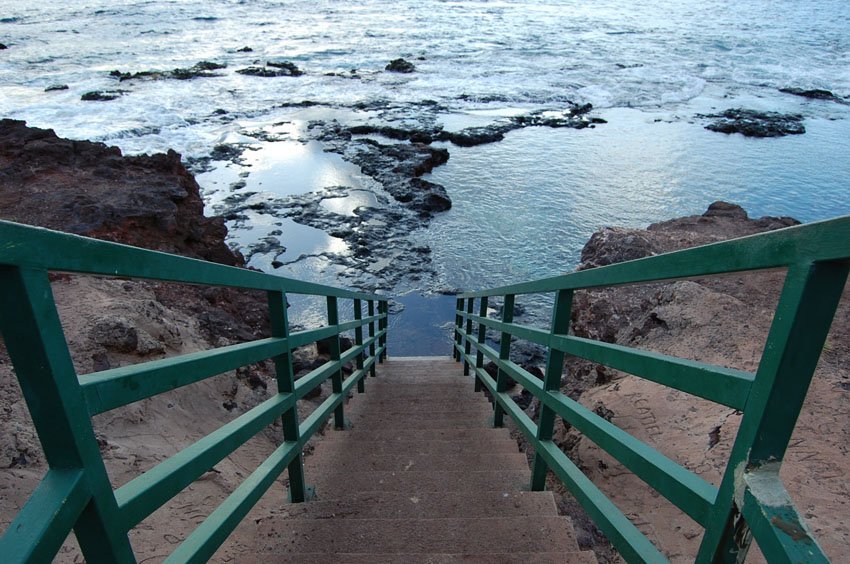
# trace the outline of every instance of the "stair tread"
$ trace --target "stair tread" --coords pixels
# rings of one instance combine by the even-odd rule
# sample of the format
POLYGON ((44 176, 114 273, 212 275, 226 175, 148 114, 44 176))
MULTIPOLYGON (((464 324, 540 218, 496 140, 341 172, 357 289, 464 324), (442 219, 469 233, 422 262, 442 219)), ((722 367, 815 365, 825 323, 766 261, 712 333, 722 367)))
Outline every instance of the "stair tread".
POLYGON ((385 554, 438 552, 443 553, 471 553, 482 554, 513 552, 578 552, 579 548, 574 536, 569 518, 556 516, 542 516, 531 519, 524 517, 412 519, 322 519, 309 520, 276 518, 265 519, 258 528, 256 545, 258 550, 279 555, 307 552, 331 554, 349 551, 355 546, 359 552, 385 554))
MULTIPOLYGON (((414 453, 428 453, 437 455, 466 452, 497 453, 517 453, 518 449, 516 442, 510 439, 483 436, 479 441, 445 440, 421 440, 414 438, 407 440, 402 439, 393 441, 387 440, 350 439, 340 438, 320 441, 320 447, 323 451, 331 452, 335 449, 361 449, 377 455, 384 455, 391 454, 402 455, 414 453)), ((366 434, 370 431, 360 431, 361 434, 366 434)))
MULTIPOLYGON (((401 562, 408 564, 599 564, 592 551, 577 551, 575 552, 526 552, 477 554, 463 553, 399 553, 391 554, 337 553, 333 556, 336 561, 348 564, 397 564, 401 562)), ((286 562, 294 564, 327 564, 329 555, 325 553, 304 553, 288 556, 286 562)), ((238 562, 251 562, 240 558, 238 562)), ((265 558, 257 561, 268 562, 265 558)))
POLYGON ((365 492, 354 492, 343 498, 324 500, 320 497, 307 503, 286 504, 279 511, 282 517, 289 519, 305 519, 424 518, 464 518, 532 516, 558 516, 552 492, 515 491, 511 492, 494 491, 460 492, 451 491, 423 492, 416 494, 377 491, 365 492))
POLYGON ((342 440, 346 441, 393 442, 430 441, 453 442, 483 441, 496 440, 512 440, 508 428, 490 428, 471 429, 388 429, 369 431, 360 431, 353 429, 343 430, 329 429, 321 439, 322 443, 342 440))
POLYGON ((526 455, 518 452, 506 453, 470 452, 463 450, 457 453, 432 454, 428 453, 390 454, 377 455, 368 453, 361 450, 345 448, 325 449, 315 452, 313 456, 322 456, 322 462, 347 471, 360 472, 375 470, 382 471, 441 470, 449 471, 464 468, 508 468, 529 471, 526 455))
POLYGON ((404 472, 382 471, 373 471, 366 473, 352 473, 316 465, 308 460, 305 464, 309 484, 314 485, 317 493, 325 499, 342 497, 352 492, 363 491, 425 492, 444 491, 492 491, 497 490, 507 492, 527 490, 529 485, 529 472, 513 469, 462 471, 424 471, 412 470, 404 472))

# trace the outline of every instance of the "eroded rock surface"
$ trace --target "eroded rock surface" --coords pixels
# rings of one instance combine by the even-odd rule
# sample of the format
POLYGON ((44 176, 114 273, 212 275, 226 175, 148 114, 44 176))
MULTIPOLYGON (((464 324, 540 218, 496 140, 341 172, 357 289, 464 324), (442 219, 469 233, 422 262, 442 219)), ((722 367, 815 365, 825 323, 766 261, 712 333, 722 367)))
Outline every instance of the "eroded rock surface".
POLYGON ((738 133, 748 137, 779 137, 792 134, 801 134, 805 133, 802 116, 798 114, 784 114, 776 112, 763 112, 749 109, 737 108, 727 110, 718 114, 697 115, 700 117, 715 120, 704 127, 709 130, 727 134, 738 133))

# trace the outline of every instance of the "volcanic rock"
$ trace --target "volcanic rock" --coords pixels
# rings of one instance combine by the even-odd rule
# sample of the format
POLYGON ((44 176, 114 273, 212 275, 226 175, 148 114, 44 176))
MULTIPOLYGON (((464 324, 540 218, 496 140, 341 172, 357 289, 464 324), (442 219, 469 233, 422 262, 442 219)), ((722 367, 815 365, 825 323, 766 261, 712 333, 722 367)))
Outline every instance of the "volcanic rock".
POLYGON ((698 114, 698 117, 715 119, 705 127, 706 129, 727 134, 740 133, 749 137, 779 137, 791 134, 802 134, 806 132, 802 122, 804 118, 798 114, 783 114, 775 112, 762 112, 748 109, 739 108, 735 109, 729 109, 719 114, 698 114))
POLYGON ((846 103, 845 99, 834 94, 830 91, 821 89, 782 88, 778 91, 806 98, 813 99, 846 103))
POLYGON ((402 58, 392 60, 389 64, 386 65, 385 70, 387 71, 406 74, 411 73, 415 71, 415 66, 411 63, 402 58))

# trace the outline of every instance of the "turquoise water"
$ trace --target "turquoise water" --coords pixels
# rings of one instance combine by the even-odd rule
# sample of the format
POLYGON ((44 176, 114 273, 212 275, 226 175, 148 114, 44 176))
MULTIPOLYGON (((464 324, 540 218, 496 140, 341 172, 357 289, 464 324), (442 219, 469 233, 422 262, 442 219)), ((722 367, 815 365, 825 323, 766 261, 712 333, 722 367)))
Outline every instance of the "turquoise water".
MULTIPOLYGON (((0 52, 0 115, 55 129, 62 136, 103 141, 132 154, 175 149, 187 157, 206 157, 218 143, 243 143, 252 147, 241 164, 217 163, 199 180, 210 210, 231 194, 229 185, 242 178, 249 190, 274 197, 310 193, 337 185, 353 188, 358 198, 328 201, 322 206, 347 214, 357 205, 372 205, 382 191, 350 164, 303 137, 310 120, 350 122, 399 120, 415 125, 434 118, 449 130, 490 123, 503 117, 538 110, 563 110, 567 101, 591 102, 609 123, 581 131, 534 128, 511 132, 503 142, 471 148, 448 147, 452 157, 429 178, 446 186, 454 207, 408 237, 431 246, 435 276, 386 290, 401 296, 390 343, 393 354, 419 354, 447 346, 442 317, 451 322, 451 299, 429 297, 451 288, 467 289, 569 271, 576 265, 581 247, 593 231, 605 225, 643 226, 679 215, 700 213, 715 199, 741 203, 752 216, 789 215, 806 222, 850 213, 850 105, 805 99, 778 92, 782 87, 821 88, 850 97, 850 4, 844 0, 745 0, 699 3, 688 0, 519 1, 371 0, 356 2, 274 0, 173 2, 92 0, 70 3, 7 0, 0 15, 0 41, 10 47, 0 52), (808 133, 779 139, 752 139, 706 131, 696 114, 737 107, 802 114, 808 133), (117 82, 108 72, 188 67, 203 59, 228 64, 212 79, 117 82), (264 79, 235 73, 238 68, 289 59, 306 72, 301 78, 264 79), (102 104, 79 100, 85 91, 126 88, 120 99, 102 104), (415 63, 417 71, 409 76, 383 72, 384 64, 400 55, 415 63), (441 109, 424 116, 422 101, 434 100, 441 109), (291 106, 304 99, 320 103, 308 109, 291 106), (357 69, 358 80, 331 75, 357 69), (353 106, 366 103, 384 110, 367 112, 353 106), (45 92, 45 87, 67 83, 68 90, 45 92)), ((349 250, 316 230, 257 213, 248 225, 232 223, 231 244, 243 250, 277 232, 289 255, 305 255, 279 270, 287 275, 346 286, 351 277, 331 257, 349 250)), ((321 304, 301 311, 306 324, 321 323, 321 304)), ((257 254, 253 264, 272 271, 273 254, 257 254)))

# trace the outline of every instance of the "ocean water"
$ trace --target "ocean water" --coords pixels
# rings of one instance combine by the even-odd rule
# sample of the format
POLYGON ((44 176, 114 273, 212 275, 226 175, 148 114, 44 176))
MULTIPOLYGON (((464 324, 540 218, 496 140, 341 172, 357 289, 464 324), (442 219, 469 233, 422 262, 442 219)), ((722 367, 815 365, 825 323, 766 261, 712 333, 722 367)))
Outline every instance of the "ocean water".
MULTIPOLYGON (((362 2, 230 1, 83 1, 72 3, 4 0, 0 14, 0 65, 0 115, 55 129, 62 136, 103 141, 134 155, 174 149, 191 158, 207 157, 218 143, 240 143, 252 146, 241 165, 219 161, 198 177, 211 213, 225 199, 229 185, 243 176, 249 190, 279 195, 306 193, 332 186, 348 186, 357 199, 324 199, 323 207, 348 214, 358 205, 375 205, 381 189, 351 165, 301 135, 310 120, 435 120, 451 131, 530 111, 563 109, 568 101, 591 103, 608 123, 584 130, 529 128, 509 133, 502 142, 470 148, 447 146, 452 156, 428 178, 446 186, 454 207, 409 236, 431 247, 435 277, 389 289, 400 297, 389 343, 393 354, 448 354, 445 323, 452 320, 452 299, 432 297, 437 290, 474 288, 570 271, 577 263, 581 247, 593 231, 605 225, 642 226, 678 215, 699 213, 718 198, 742 204, 753 216, 786 214, 810 222, 850 213, 850 105, 802 98, 779 92, 782 87, 819 88, 850 97, 850 4, 844 0, 746 0, 700 3, 689 0, 656 0, 647 2, 366 0, 362 2), (706 131, 698 114, 736 107, 803 114, 807 133, 778 139, 751 139, 706 131), (119 81, 108 74, 189 67, 203 59, 228 65, 212 78, 119 81), (237 74, 235 70, 267 61, 292 61, 306 73, 299 77, 261 78, 237 74), (415 74, 384 73, 388 60, 403 56, 417 66, 415 74), (111 102, 81 102, 85 91, 126 89, 111 102), (422 101, 437 101, 440 110, 424 117, 422 101), (363 105, 394 108, 390 113, 357 109, 363 105), (318 104, 308 109, 292 106, 305 99, 318 104), (68 85, 67 90, 44 91, 54 85, 68 85)), ((256 253, 251 264, 268 270, 324 282, 346 283, 345 272, 327 258, 327 252, 348 253, 345 243, 305 226, 256 214, 233 227, 231 243, 242 250, 278 231, 287 256, 256 253), (288 263, 281 270, 270 267, 274 259, 288 263)), ((320 306, 302 311, 306 319, 320 315, 320 306)))

